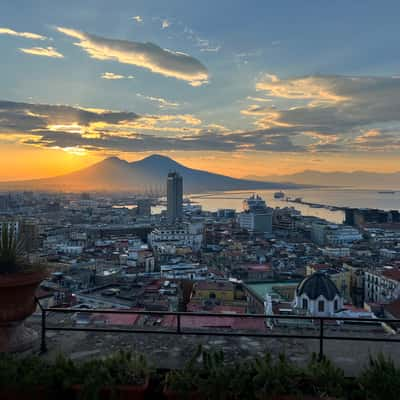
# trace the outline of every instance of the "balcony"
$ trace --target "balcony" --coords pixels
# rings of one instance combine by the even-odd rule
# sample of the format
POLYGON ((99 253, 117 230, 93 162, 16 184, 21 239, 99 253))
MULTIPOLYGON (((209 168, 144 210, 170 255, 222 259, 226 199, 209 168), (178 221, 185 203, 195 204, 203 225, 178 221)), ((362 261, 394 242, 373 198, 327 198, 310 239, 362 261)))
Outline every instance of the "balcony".
POLYGON ((175 368, 185 362, 188 354, 200 344, 206 349, 217 347, 224 350, 228 357, 250 357, 266 350, 276 355, 283 352, 290 358, 299 363, 304 363, 312 353, 318 353, 320 357, 326 356, 343 369, 347 375, 354 375, 368 363, 369 355, 386 354, 400 361, 400 339, 394 330, 399 320, 356 318, 314 317, 302 315, 278 315, 266 316, 262 314, 227 314, 196 312, 187 313, 156 311, 145 311, 73 309, 42 308, 40 312, 30 318, 28 323, 41 333, 41 342, 37 349, 46 357, 50 357, 60 351, 78 359, 119 349, 129 348, 145 352, 148 357, 157 361, 161 368, 175 368), (268 328, 272 321, 274 327, 268 328))
MULTIPOLYGON (((295 373, 291 379, 297 382, 292 392, 311 394, 302 385, 310 379, 309 372, 327 368, 326 374, 332 374, 340 388, 341 398, 349 398, 360 389, 359 379, 367 374, 370 356, 376 360, 383 355, 386 359, 378 367, 390 368, 400 377, 400 371, 388 361, 390 356, 397 363, 400 359, 400 339, 388 325, 400 322, 396 320, 314 317, 300 315, 224 314, 194 312, 190 313, 113 310, 70 309, 44 308, 40 306, 39 312, 27 320, 26 324, 35 329, 41 336, 37 344, 29 353, 38 355, 42 368, 53 370, 60 354, 78 365, 101 363, 100 359, 109 357, 113 359, 120 350, 144 354, 152 370, 147 391, 148 398, 161 398, 166 374, 182 374, 191 382, 190 374, 201 374, 195 379, 204 379, 205 371, 194 370, 186 371, 188 364, 200 345, 208 360, 217 370, 212 373, 221 374, 226 368, 234 374, 231 366, 252 370, 247 363, 265 362, 268 357, 268 374, 277 373, 283 368, 286 374, 295 373), (285 365, 279 364, 280 354, 285 354, 285 365), (274 322, 272 329, 267 326, 267 322, 274 322), (218 357, 213 362, 208 358, 218 357)), ((229 397, 222 385, 219 399, 240 397, 229 397)), ((226 382, 233 379, 240 381, 239 376, 225 376, 226 382)), ((312 392, 318 397, 328 393, 312 392)), ((248 390, 254 394, 257 390, 253 387, 248 390)), ((323 382, 312 383, 319 387, 323 382)), ((288 378, 280 375, 279 380, 288 378)))

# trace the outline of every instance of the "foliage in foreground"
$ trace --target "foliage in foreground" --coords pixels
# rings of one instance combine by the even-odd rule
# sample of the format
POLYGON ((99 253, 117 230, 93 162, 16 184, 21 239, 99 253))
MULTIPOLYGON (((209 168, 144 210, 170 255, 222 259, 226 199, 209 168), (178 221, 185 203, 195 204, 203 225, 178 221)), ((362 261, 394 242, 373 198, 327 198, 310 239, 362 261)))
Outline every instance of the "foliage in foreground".
MULTIPOLYGON (((315 354, 306 366, 300 367, 293 364, 283 354, 275 359, 268 353, 256 358, 231 362, 227 362, 222 351, 205 351, 200 346, 184 367, 167 373, 163 382, 166 393, 173 393, 181 399, 200 398, 216 400, 239 399, 272 399, 276 396, 294 396, 298 398, 305 396, 314 396, 321 399, 378 400, 398 400, 400 391, 400 368, 390 359, 381 354, 375 358, 370 358, 369 364, 363 371, 359 377, 351 380, 345 379, 343 371, 326 358, 319 360, 315 354)), ((60 355, 53 361, 46 361, 37 356, 22 357, 5 354, 0 354, 0 397, 3 390, 11 389, 27 393, 33 388, 42 387, 54 398, 69 391, 75 385, 80 385, 80 398, 85 400, 98 399, 101 388, 109 388, 112 398, 116 393, 116 388, 120 385, 141 386, 156 376, 155 371, 151 368, 143 355, 125 351, 120 351, 107 357, 78 363, 60 355)))

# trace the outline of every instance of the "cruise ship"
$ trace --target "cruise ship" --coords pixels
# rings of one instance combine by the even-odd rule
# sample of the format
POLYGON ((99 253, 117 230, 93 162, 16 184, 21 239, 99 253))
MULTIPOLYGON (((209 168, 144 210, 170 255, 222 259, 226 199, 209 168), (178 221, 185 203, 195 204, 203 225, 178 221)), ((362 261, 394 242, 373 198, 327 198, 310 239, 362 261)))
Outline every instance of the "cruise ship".
POLYGON ((277 199, 283 199, 285 196, 284 192, 280 191, 274 193, 274 198, 277 199))
POLYGON ((264 209, 267 207, 265 202, 262 198, 261 196, 254 194, 252 196, 248 198, 243 201, 243 210, 247 212, 250 211, 255 210, 264 209))

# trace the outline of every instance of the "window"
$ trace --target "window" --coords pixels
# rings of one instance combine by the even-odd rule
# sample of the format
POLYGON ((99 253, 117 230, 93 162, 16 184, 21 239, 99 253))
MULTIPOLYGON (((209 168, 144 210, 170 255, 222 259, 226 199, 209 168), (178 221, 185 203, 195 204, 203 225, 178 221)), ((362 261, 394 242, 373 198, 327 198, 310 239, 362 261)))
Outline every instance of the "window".
POLYGON ((334 310, 337 311, 338 309, 338 302, 337 298, 334 302, 334 310))
POLYGON ((325 301, 321 300, 319 301, 318 302, 318 311, 320 312, 324 312, 324 302, 325 301))
POLYGON ((303 309, 307 309, 308 307, 308 300, 304 298, 303 297, 302 303, 302 307, 303 309))

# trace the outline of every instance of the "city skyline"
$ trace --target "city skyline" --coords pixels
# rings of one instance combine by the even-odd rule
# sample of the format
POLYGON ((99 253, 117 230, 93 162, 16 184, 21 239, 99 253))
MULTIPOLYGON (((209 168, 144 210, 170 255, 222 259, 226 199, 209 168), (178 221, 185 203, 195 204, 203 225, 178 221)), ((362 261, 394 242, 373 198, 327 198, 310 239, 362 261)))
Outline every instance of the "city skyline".
POLYGON ((299 5, 287 1, 276 3, 256 1, 254 6, 224 1, 187 4, 181 1, 161 2, 83 2, 73 1, 65 5, 43 0, 33 3, 25 1, 3 2, 0 6, 0 49, 4 62, 0 65, 2 94, 0 100, 0 181, 51 177, 78 170, 110 156, 135 161, 155 153, 166 155, 190 167, 235 177, 281 175, 309 170, 394 172, 399 170, 397 161, 400 149, 399 120, 400 92, 399 65, 393 46, 398 29, 396 17, 399 4, 385 0, 385 7, 370 0, 357 5, 342 1, 331 4, 320 4, 314 1, 299 5))

